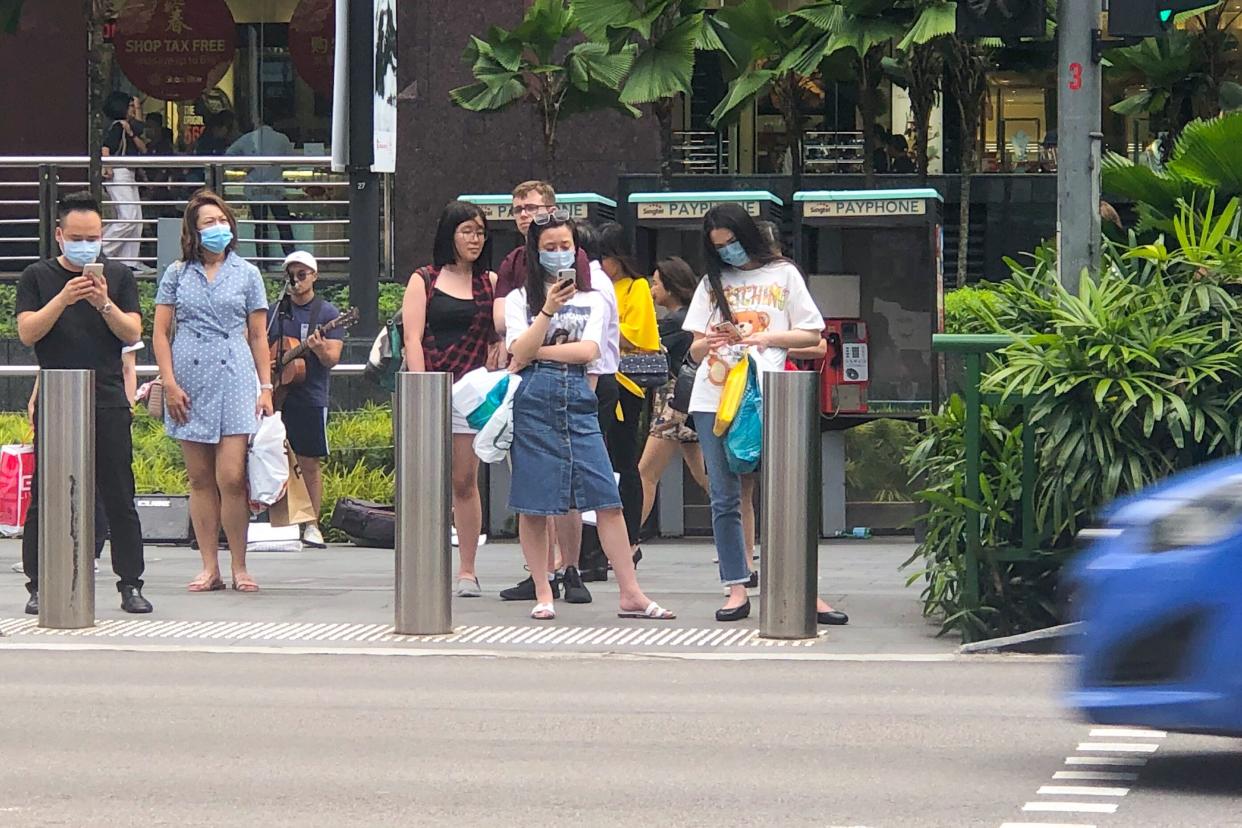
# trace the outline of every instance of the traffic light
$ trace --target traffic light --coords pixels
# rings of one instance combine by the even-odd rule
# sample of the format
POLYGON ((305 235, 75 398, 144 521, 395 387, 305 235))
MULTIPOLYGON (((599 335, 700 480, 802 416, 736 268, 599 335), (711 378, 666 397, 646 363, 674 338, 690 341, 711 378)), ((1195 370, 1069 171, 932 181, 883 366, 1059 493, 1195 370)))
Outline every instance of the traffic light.
POLYGON ((1046 33, 1046 0, 957 0, 957 34, 966 39, 991 38, 1002 38, 1007 41, 1025 37, 1043 37, 1046 33))
POLYGON ((1109 0, 1108 34, 1113 37, 1156 37, 1171 29, 1174 25, 1176 14, 1212 6, 1208 0, 1109 0))

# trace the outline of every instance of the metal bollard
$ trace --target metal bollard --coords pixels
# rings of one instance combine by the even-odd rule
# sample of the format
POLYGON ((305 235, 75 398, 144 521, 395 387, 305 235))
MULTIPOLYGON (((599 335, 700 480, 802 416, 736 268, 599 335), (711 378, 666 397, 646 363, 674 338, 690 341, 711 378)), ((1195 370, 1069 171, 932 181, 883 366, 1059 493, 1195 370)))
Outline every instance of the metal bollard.
POLYGON ((452 550, 451 545, 451 374, 401 372, 398 377, 394 401, 394 418, 396 434, 396 513, 395 630, 398 634, 427 635, 446 633, 452 630, 451 605, 452 550))
POLYGON ((95 498, 95 395, 93 370, 45 370, 40 373, 37 464, 39 525, 39 627, 58 629, 80 629, 95 626, 94 526, 95 498))
POLYGON ((816 371, 772 372, 764 376, 761 535, 763 563, 761 586, 761 637, 780 639, 806 639, 816 637, 816 583, 818 563, 818 532, 820 524, 820 446, 819 375, 816 371))

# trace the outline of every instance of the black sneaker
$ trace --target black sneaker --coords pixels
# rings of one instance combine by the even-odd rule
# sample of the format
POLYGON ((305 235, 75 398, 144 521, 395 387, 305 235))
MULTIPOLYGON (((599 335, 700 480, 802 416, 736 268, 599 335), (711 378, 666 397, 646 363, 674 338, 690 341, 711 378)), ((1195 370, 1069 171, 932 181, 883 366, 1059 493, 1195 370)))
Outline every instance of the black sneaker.
POLYGON ((588 604, 592 602, 592 597, 588 589, 584 586, 582 577, 576 567, 567 566, 563 576, 565 600, 569 604, 588 604))
POLYGON ((25 613, 29 615, 39 615, 39 600, 37 591, 32 593, 31 592, 25 607, 25 613))
MULTIPOLYGON (((535 585, 532 577, 528 576, 523 580, 514 586, 504 590, 499 593, 501 600, 508 601, 529 601, 536 600, 535 585)), ((560 598, 560 587, 559 580, 554 578, 550 582, 553 596, 556 600, 560 598)))
POLYGON ((143 614, 150 613, 154 610, 152 604, 142 596, 140 588, 133 586, 124 586, 120 588, 121 598, 121 608, 124 612, 134 614, 143 614))

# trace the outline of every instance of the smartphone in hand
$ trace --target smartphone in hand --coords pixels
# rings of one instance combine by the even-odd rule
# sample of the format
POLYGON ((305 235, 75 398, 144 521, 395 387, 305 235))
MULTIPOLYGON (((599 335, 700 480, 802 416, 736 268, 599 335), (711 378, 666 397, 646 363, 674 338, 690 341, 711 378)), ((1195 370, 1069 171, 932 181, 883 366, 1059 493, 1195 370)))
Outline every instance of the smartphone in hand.
POLYGON ((567 284, 576 285, 577 274, 575 269, 562 269, 557 271, 555 280, 556 288, 561 289, 567 284))
POLYGON ((714 329, 717 333, 728 335, 736 341, 740 341, 744 338, 741 332, 734 323, 728 321, 715 324, 714 329))
POLYGON ((84 266, 82 274, 98 283, 103 280, 103 263, 92 263, 84 266))

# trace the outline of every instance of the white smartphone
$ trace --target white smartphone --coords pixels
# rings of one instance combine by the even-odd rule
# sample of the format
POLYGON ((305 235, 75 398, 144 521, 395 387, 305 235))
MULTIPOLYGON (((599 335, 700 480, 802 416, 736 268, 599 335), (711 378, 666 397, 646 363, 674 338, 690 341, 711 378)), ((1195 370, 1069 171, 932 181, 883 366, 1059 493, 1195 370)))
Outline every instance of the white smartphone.
POLYGON ((557 271, 555 280, 557 289, 561 289, 567 283, 572 285, 576 283, 577 274, 575 269, 562 269, 557 271))
POLYGON ((726 321, 717 324, 713 327, 717 333, 726 333, 738 340, 743 339, 742 333, 733 322, 726 321))
POLYGON ((102 263, 93 263, 84 265, 83 274, 97 282, 103 281, 103 269, 104 267, 102 263))

